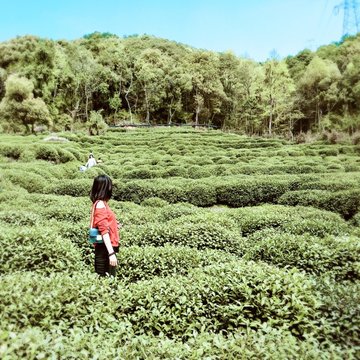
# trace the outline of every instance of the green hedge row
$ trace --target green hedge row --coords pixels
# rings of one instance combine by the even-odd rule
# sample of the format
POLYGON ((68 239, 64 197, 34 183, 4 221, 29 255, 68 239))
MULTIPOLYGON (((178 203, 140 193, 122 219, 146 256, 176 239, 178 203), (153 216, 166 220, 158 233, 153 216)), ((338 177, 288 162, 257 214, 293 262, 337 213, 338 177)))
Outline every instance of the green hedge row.
POLYGON ((27 273, 3 277, 0 292, 0 309, 3 324, 19 329, 33 327, 49 330, 56 326, 64 330, 72 327, 99 328, 116 331, 124 329, 124 323, 137 335, 145 334, 152 335, 163 334, 168 337, 185 339, 193 336, 194 332, 206 331, 217 333, 232 333, 247 328, 258 330, 266 325, 280 329, 286 329, 299 338, 316 331, 315 320, 318 307, 312 282, 299 272, 282 270, 268 265, 242 261, 219 264, 192 271, 186 277, 156 278, 124 287, 120 282, 108 282, 86 274, 69 276, 52 274, 46 278, 27 273))
POLYGON ((151 223, 146 225, 130 226, 124 228, 121 243, 126 246, 136 245, 137 246, 163 246, 167 244, 178 246, 187 246, 201 250, 209 249, 220 250, 231 253, 240 254, 242 248, 241 244, 243 240, 237 232, 231 231, 224 227, 217 224, 207 223, 184 223, 180 225, 165 223, 151 223))
POLYGON ((352 190, 336 191, 336 192, 324 190, 305 190, 291 191, 284 194, 279 198, 279 204, 295 206, 296 205, 307 206, 311 206, 322 209, 339 213, 346 219, 349 219, 355 215, 360 209, 360 190, 356 189, 350 189, 352 190))
POLYGON ((266 360, 279 359, 287 360, 306 359, 310 360, 327 359, 339 360, 344 359, 353 359, 356 355, 356 349, 350 347, 346 348, 325 343, 321 343, 311 336, 304 340, 299 340, 288 331, 274 329, 269 326, 257 331, 251 330, 226 336, 204 332, 197 335, 185 342, 164 337, 140 335, 136 336, 130 330, 114 333, 99 330, 95 333, 76 327, 69 330, 61 330, 56 327, 50 331, 43 331, 37 328, 28 329, 21 331, 0 331, 2 342, 0 349, 0 357, 7 360, 17 360, 21 358, 29 360, 36 360, 40 358, 71 360, 75 358, 80 360, 97 359, 107 359, 111 358, 128 360, 139 359, 176 359, 180 360, 197 359, 262 359, 266 360), (112 344, 107 346, 103 344, 112 344))
POLYGON ((207 250, 200 251, 189 247, 168 245, 163 247, 144 246, 140 247, 139 246, 121 247, 117 257, 119 262, 117 276, 122 280, 129 282, 134 282, 149 279, 155 276, 187 275, 189 271, 195 268, 202 268, 209 265, 218 264, 224 264, 236 260, 236 257, 232 256, 221 251, 207 250))
POLYGON ((346 222, 337 214, 322 210, 303 207, 291 207, 279 205, 262 205, 264 206, 248 207, 237 209, 230 209, 222 214, 217 214, 219 217, 224 216, 228 218, 233 219, 236 223, 242 236, 248 236, 256 231, 268 228, 273 228, 281 230, 283 232, 291 233, 297 235, 301 235, 305 233, 319 237, 323 237, 327 235, 345 235, 349 232, 349 228, 346 222))
POLYGON ((0 234, 0 274, 11 273, 17 271, 30 271, 33 273, 39 272, 43 274, 50 274, 55 272, 70 273, 83 269, 81 254, 71 241, 59 237, 52 227, 34 226, 32 227, 22 226, 18 228, 2 225, 2 230, 0 234))
POLYGON ((267 229, 256 232, 251 235, 246 243, 245 258, 256 261, 261 260, 282 267, 294 267, 316 275, 327 273, 337 280, 348 280, 355 281, 360 279, 360 244, 357 238, 337 237, 331 237, 319 238, 306 235, 297 235, 286 233, 282 233, 273 229, 267 229))
MULTIPOLYGON (((359 334, 360 322, 359 316, 360 292, 360 286, 359 282, 339 281, 326 277, 317 277, 315 282, 316 290, 320 295, 320 305, 318 317, 319 321, 319 339, 328 341, 333 344, 339 344, 353 348, 358 353, 360 346, 360 338, 359 334)), ((349 357, 349 359, 357 357, 349 357)))
POLYGON ((82 161, 87 158, 81 154, 76 148, 65 146, 49 144, 31 144, 26 146, 21 144, 0 144, 0 154, 8 158, 16 160, 28 161, 39 160, 43 160, 55 163, 65 163, 73 161, 82 161))

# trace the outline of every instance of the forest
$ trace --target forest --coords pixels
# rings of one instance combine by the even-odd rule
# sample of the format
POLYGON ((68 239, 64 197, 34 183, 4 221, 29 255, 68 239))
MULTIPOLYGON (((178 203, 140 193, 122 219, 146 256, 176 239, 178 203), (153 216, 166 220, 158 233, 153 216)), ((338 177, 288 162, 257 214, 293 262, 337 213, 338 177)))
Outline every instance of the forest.
POLYGON ((130 124, 153 125, 209 125, 247 135, 280 136, 292 139, 297 135, 309 132, 317 134, 325 131, 342 132, 351 135, 360 130, 360 35, 343 37, 340 41, 319 48, 315 51, 305 49, 296 55, 280 59, 276 55, 261 63, 227 52, 220 53, 191 47, 186 45, 148 35, 136 35, 120 37, 110 33, 94 32, 74 41, 45 39, 30 35, 19 37, 0 43, 0 131, 7 133, 32 133, 40 131, 64 131, 87 130, 90 135, 100 135, 110 126, 130 124))

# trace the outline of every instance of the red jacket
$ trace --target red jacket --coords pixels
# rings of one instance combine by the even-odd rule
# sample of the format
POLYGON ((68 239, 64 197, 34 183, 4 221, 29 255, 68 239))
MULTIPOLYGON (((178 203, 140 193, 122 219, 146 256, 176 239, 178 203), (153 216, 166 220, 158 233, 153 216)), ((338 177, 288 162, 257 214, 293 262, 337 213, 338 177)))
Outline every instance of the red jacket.
POLYGON ((119 246, 119 238, 118 223, 115 215, 108 205, 106 201, 103 201, 105 208, 97 208, 98 201, 96 201, 93 206, 94 217, 92 227, 97 227, 102 235, 108 233, 111 241, 111 245, 117 247, 119 246))

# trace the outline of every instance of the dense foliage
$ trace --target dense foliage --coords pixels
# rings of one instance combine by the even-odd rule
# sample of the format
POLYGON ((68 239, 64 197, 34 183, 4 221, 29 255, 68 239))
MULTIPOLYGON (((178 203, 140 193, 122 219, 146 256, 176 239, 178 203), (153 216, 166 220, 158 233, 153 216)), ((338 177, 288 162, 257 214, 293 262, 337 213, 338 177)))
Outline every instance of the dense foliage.
POLYGON ((273 58, 261 63, 235 56, 232 52, 219 53, 191 48, 185 45, 146 35, 121 38, 111 34, 94 33, 74 41, 56 41, 30 36, 24 36, 0 43, 0 115, 2 129, 7 132, 32 131, 48 128, 52 130, 68 130, 86 128, 90 134, 98 135, 106 131, 107 126, 128 123, 157 124, 208 124, 250 135, 257 134, 278 134, 290 137, 310 130, 315 132, 332 131, 328 140, 336 141, 336 131, 354 133, 360 129, 360 36, 345 37, 340 42, 321 47, 313 52, 306 49, 295 55, 282 60, 273 58))
POLYGON ((358 146, 347 143, 330 144, 325 141, 297 145, 281 140, 226 134, 217 130, 126 129, 95 136, 65 132, 52 139, 43 135, 0 135, 0 307, 0 357, 7 360, 52 358, 71 359, 144 359, 354 359, 360 350, 360 241, 360 152, 358 146), (110 204, 122 224, 117 278, 100 279, 93 272, 93 247, 87 241, 91 202, 88 196, 93 177, 102 173, 110 175, 114 181, 113 197, 110 204), (90 151, 104 162, 84 172, 78 171, 90 151))

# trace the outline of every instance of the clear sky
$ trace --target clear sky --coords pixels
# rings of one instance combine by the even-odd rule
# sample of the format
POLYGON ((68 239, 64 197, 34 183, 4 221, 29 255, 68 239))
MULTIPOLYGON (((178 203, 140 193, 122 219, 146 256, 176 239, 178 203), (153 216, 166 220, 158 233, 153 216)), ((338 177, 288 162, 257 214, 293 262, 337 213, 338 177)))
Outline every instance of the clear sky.
POLYGON ((258 61, 265 61, 274 50, 280 57, 294 55, 305 48, 314 50, 318 47, 341 39, 342 35, 343 11, 336 15, 332 9, 344 0, 125 0, 0 0, 0 41, 5 41, 20 35, 29 34, 47 38, 72 40, 95 31, 113 33, 118 35, 147 34, 172 40, 199 48, 221 52, 231 50, 237 55, 250 57, 258 61))

